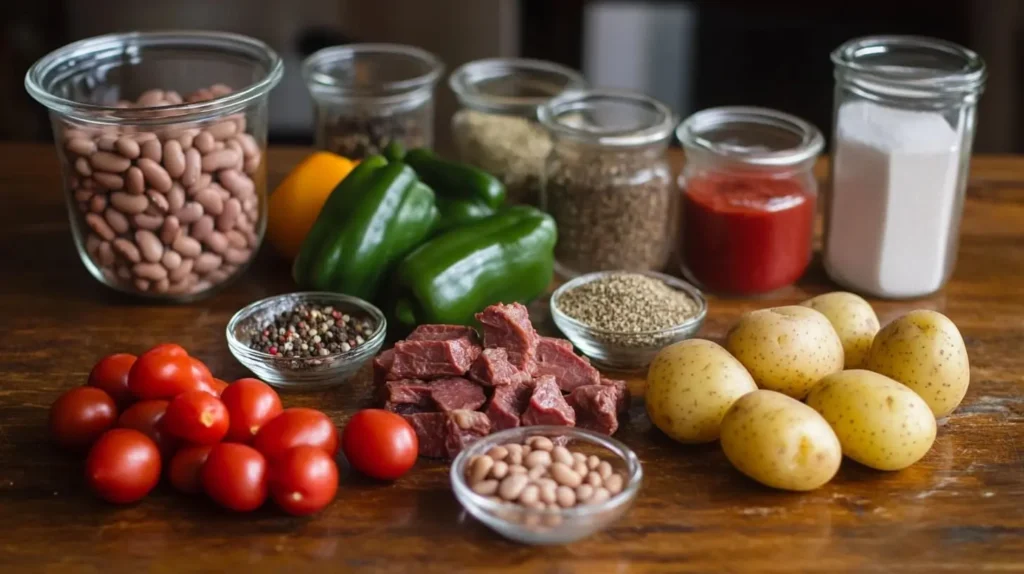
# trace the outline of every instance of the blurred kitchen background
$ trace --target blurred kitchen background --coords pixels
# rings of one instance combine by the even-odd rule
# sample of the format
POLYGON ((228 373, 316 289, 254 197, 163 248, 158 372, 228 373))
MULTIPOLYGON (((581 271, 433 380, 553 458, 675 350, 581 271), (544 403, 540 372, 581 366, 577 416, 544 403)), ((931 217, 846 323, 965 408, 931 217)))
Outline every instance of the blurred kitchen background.
MULTIPOLYGON (((831 50, 847 39, 862 35, 886 33, 931 35, 960 43, 980 52, 989 66, 989 85, 980 105, 977 152, 1024 152, 1024 111, 1021 27, 1024 4, 1019 0, 861 0, 855 3, 785 0, 686 0, 636 1, 614 0, 216 0, 39 0, 2 4, 0 46, 0 140, 49 140, 50 134, 45 111, 24 93, 24 72, 38 57, 70 41, 116 31, 177 28, 216 29, 246 34, 270 43, 285 59, 286 77, 271 96, 270 142, 302 144, 312 143, 312 108, 298 69, 303 58, 320 48, 341 43, 374 41, 415 44, 436 53, 450 70, 472 59, 500 56, 523 56, 555 61, 580 69, 593 85, 636 89, 652 94, 670 105, 682 117, 705 107, 741 104, 769 106, 806 117, 827 133, 831 131, 832 85, 831 50)), ((438 147, 448 143, 448 121, 456 105, 445 80, 437 91, 438 147)))

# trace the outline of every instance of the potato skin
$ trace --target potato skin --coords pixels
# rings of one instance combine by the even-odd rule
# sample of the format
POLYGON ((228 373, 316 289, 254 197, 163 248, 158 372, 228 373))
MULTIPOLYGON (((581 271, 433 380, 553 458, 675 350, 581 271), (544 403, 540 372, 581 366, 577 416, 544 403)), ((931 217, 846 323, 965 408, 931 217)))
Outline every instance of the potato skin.
POLYGON ((796 491, 809 491, 824 485, 834 477, 840 465, 842 455, 840 443, 833 430, 819 413, 797 400, 778 392, 759 389, 738 399, 726 413, 721 426, 721 445, 726 456, 739 471, 751 478, 773 488, 796 491))
POLYGON ((832 427, 840 441, 844 455, 868 467, 888 471, 905 469, 919 460, 931 449, 936 437, 936 420, 927 403, 909 388, 890 378, 867 370, 847 370, 826 377, 812 389, 806 400, 807 405, 819 412, 832 427))
POLYGON ((839 337, 844 350, 844 369, 861 368, 865 361, 875 336, 880 328, 880 323, 871 305, 860 296, 846 292, 831 292, 808 299, 800 304, 820 312, 829 320, 839 337))
POLYGON ((783 306, 745 313, 727 335, 725 346, 748 370, 759 388, 777 391, 801 400, 814 384, 827 375, 842 370, 844 362, 843 346, 834 328, 824 315, 808 307, 796 306, 783 306))
POLYGON ((959 405, 966 393, 970 382, 969 360, 963 339, 955 324, 941 313, 923 309, 909 312, 884 327, 876 336, 867 360, 866 368, 877 373, 887 376, 907 386, 923 398, 937 418, 947 416, 959 405))
POLYGON ((740 362, 719 345, 711 341, 691 338, 666 347, 657 354, 648 371, 645 399, 647 412, 652 423, 674 440, 684 443, 707 443, 718 439, 721 420, 727 410, 738 398, 757 389, 753 379, 740 362))

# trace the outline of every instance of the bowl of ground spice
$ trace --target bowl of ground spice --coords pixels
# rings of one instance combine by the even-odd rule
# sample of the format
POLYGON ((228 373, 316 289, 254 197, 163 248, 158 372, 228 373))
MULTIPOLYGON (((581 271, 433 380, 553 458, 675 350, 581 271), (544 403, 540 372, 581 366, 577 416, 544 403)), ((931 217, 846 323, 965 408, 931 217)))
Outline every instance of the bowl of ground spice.
POLYGON ((237 312, 227 325, 226 334, 229 348, 236 359, 267 383, 280 388, 297 389, 323 388, 342 384, 378 353, 384 342, 386 331, 386 318, 377 307, 359 298, 329 292, 300 292, 280 295, 254 302, 237 312))
POLYGON ((621 371, 640 371, 646 368, 660 349, 668 345, 694 336, 703 324, 707 311, 707 301, 696 287, 678 278, 655 272, 606 271, 583 275, 562 285, 552 295, 550 305, 554 322, 572 343, 598 367, 621 371))

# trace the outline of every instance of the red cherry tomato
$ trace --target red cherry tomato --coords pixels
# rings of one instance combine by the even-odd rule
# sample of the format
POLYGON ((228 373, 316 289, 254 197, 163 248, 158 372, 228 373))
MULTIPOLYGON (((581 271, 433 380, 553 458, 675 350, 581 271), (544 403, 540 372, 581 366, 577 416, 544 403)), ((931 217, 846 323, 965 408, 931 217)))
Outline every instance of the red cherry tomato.
POLYGON ((338 486, 338 470, 334 459, 320 448, 309 446, 300 446, 285 451, 272 467, 269 482, 270 494, 280 507, 290 514, 300 516, 314 513, 324 508, 334 499, 338 486))
POLYGON ((213 378, 212 386, 213 390, 218 397, 222 397, 221 396, 224 390, 228 387, 228 383, 221 379, 217 378, 213 378))
POLYGON ((263 455, 249 446, 233 443, 221 443, 213 446, 201 470, 202 485, 207 495, 223 507, 236 511, 251 511, 261 506, 267 497, 267 462, 263 455))
POLYGON ((124 408, 131 404, 135 399, 128 387, 128 374, 137 357, 131 354, 119 353, 106 356, 96 363, 89 375, 88 385, 105 390, 120 408, 124 408))
POLYGON ((168 457, 173 453, 179 444, 178 440, 166 432, 159 423, 165 414, 169 404, 168 400, 150 400, 137 402, 122 413, 118 420, 118 427, 133 429, 143 433, 151 439, 158 447, 163 456, 168 457))
POLYGON ((159 480, 161 465, 160 453, 153 441, 142 433, 132 429, 112 429, 99 438, 90 451, 86 463, 86 479, 91 489, 101 498, 111 503, 122 504, 134 502, 144 497, 155 487, 159 480))
POLYGON ((290 408, 282 411, 282 413, 262 426, 253 441, 253 446, 269 460, 274 461, 288 449, 304 445, 314 446, 322 449, 333 457, 337 451, 338 445, 337 429, 324 413, 310 408, 290 408))
POLYGON ((214 445, 194 445, 184 447, 178 450, 171 460, 168 470, 168 477, 172 486, 179 491, 192 494, 202 491, 201 470, 214 445))
POLYGON ((177 345, 169 344, 161 344, 140 355, 129 371, 128 385, 133 395, 141 400, 170 399, 183 392, 200 388, 193 371, 193 364, 184 349, 177 345))
POLYGON ((193 444, 213 444, 221 441, 229 429, 229 415, 225 405, 215 396, 203 390, 195 390, 180 394, 170 401, 163 419, 160 424, 163 430, 176 437, 193 444))
POLYGON ((189 357, 191 365, 191 370, 195 383, 195 388, 201 390, 205 391, 216 396, 218 394, 215 387, 214 378, 211 372, 203 362, 194 357, 189 357))
POLYGON ((90 386, 73 388, 61 395, 51 406, 49 413, 49 432, 55 443, 62 447, 72 449, 83 449, 91 445, 105 432, 114 426, 117 419, 117 409, 114 401, 104 390, 90 386))
POLYGON ((277 393, 267 384, 257 379, 251 378, 244 378, 236 381, 227 387, 221 396, 221 400, 227 408, 230 416, 230 427, 224 440, 232 442, 250 443, 263 425, 277 416, 283 411, 282 403, 277 393))
POLYGON ((342 434, 342 449, 352 467, 369 476, 384 480, 394 480, 405 474, 414 464, 418 455, 418 438, 412 426, 402 417, 395 413, 380 409, 366 409, 355 414, 346 425, 342 434))

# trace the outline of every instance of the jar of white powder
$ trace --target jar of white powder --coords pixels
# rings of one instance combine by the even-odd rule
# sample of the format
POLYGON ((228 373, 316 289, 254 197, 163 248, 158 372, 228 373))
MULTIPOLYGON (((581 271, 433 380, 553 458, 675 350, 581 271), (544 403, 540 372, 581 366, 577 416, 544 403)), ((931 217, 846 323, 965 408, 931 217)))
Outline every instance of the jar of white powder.
POLYGON ((985 64, 975 52, 942 40, 902 36, 881 36, 856 39, 841 45, 832 55, 835 71, 835 120, 832 147, 831 192, 826 201, 823 261, 832 279, 850 289, 882 298, 908 298, 928 295, 942 288, 955 266, 959 226, 976 123, 976 107, 986 79, 985 64))

